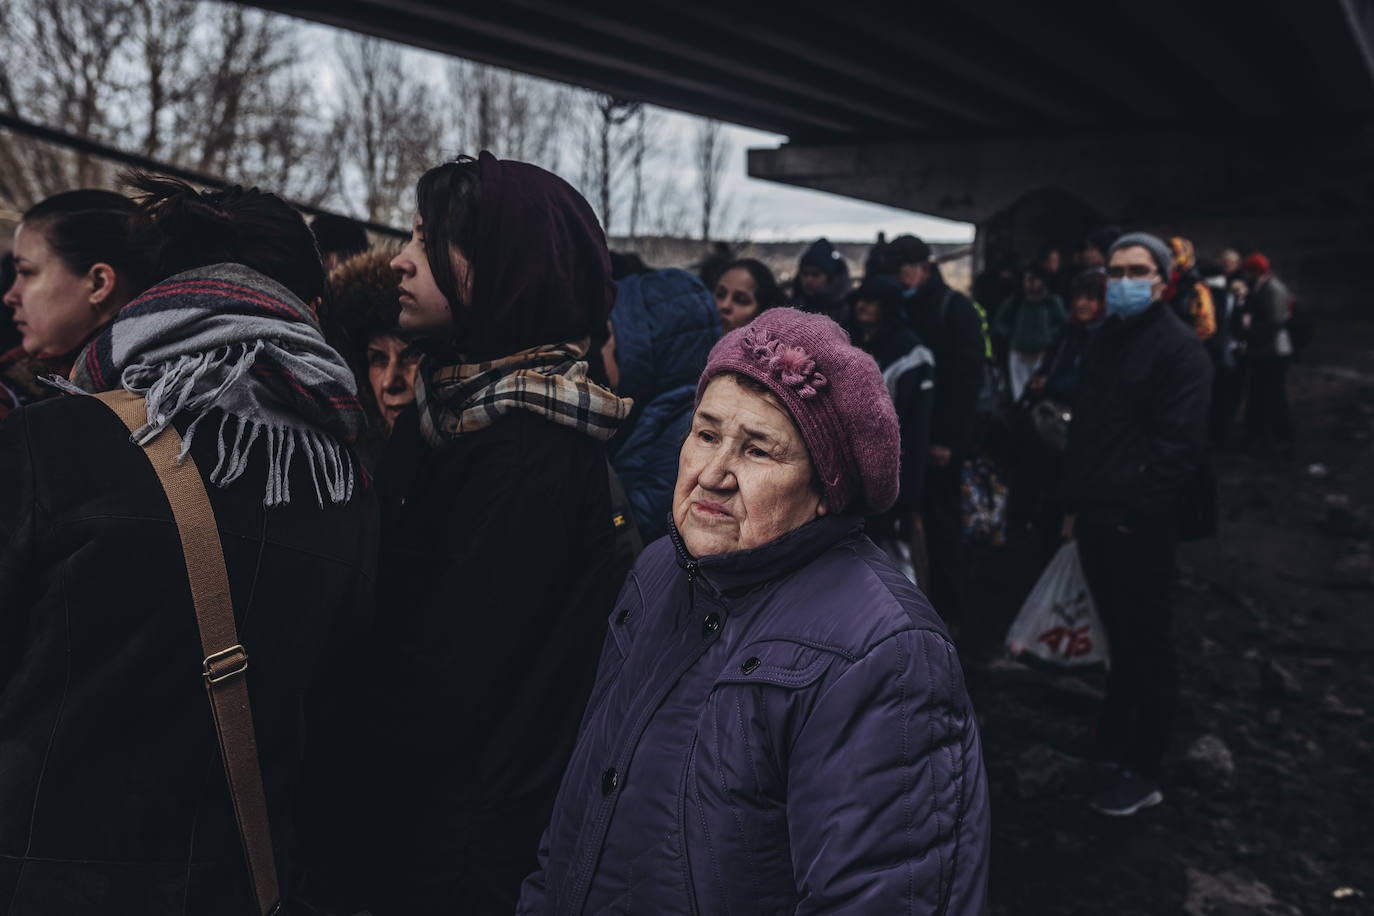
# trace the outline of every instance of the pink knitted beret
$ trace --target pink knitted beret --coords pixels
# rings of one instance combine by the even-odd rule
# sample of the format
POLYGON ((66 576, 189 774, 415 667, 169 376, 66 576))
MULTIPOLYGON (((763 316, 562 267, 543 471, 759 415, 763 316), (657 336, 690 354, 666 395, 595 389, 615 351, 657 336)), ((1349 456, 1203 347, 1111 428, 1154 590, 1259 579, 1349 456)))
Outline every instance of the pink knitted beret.
POLYGON ((879 368, 871 356, 850 343, 848 334, 830 318, 790 308, 776 308, 765 311, 751 323, 728 333, 713 347, 695 393, 698 404, 711 378, 723 372, 736 372, 760 382, 783 402, 797 425, 824 486, 830 511, 872 515, 886 511, 896 500, 899 483, 900 439, 898 420, 879 368))

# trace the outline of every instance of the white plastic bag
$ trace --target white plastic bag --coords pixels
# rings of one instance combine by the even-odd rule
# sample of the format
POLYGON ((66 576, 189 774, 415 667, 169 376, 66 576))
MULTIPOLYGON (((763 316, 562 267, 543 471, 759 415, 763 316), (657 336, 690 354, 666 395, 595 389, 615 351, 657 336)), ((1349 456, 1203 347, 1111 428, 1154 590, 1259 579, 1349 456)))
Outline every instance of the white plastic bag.
POLYGON ((1066 667, 1100 665, 1110 667, 1110 656, 1106 635, 1080 565, 1076 542, 1071 540, 1059 549, 1025 600, 1006 637, 1005 648, 1012 656, 1031 655, 1050 663, 1066 667))

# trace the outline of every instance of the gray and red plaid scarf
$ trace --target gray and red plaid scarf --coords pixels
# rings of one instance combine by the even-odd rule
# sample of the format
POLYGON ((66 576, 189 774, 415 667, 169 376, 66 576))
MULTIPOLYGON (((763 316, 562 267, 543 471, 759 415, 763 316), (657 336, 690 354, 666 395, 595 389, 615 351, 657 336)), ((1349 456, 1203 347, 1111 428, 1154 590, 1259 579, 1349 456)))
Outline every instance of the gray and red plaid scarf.
POLYGON ((121 309, 77 358, 70 383, 56 383, 70 391, 95 393, 121 387, 144 398, 148 422, 133 434, 133 441, 146 444, 183 412, 195 416, 182 437, 184 459, 199 424, 214 408, 224 411, 219 430, 219 460, 209 479, 225 488, 245 473, 254 443, 263 438, 269 464, 264 502, 268 507, 290 502, 289 469, 297 452, 309 465, 318 502, 344 503, 350 500, 354 484, 352 463, 341 442, 353 442, 365 424, 354 377, 344 360, 325 342, 314 316, 296 295, 269 278, 240 264, 220 264, 184 272, 162 281, 121 309))
POLYGON ((588 363, 583 360, 590 342, 585 338, 579 341, 536 347, 488 362, 456 364, 428 371, 423 364, 415 382, 421 432, 430 445, 438 448, 459 437, 487 427, 513 410, 525 410, 603 441, 612 437, 633 406, 632 400, 621 398, 587 378, 588 363))

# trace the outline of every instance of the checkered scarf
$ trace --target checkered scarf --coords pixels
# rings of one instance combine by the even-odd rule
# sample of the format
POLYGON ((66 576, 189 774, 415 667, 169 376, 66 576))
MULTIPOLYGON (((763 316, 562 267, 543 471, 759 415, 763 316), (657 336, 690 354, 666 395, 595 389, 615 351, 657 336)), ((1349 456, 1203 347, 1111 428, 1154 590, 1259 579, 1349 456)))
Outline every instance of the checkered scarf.
POLYGON ((633 406, 632 400, 623 398, 587 379, 588 363, 583 359, 590 342, 585 338, 579 341, 536 347, 488 362, 457 364, 436 369, 423 365, 417 375, 416 394, 421 430, 428 443, 437 448, 463 435, 483 429, 513 410, 531 411, 551 421, 573 428, 604 442, 612 437, 633 406))

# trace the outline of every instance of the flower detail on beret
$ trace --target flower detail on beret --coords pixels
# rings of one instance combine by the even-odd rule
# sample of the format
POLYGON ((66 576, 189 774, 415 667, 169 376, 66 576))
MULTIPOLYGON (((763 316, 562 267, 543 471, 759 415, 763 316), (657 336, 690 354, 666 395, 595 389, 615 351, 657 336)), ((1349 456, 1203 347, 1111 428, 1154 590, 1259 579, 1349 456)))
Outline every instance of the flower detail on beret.
POLYGON ((826 377, 816 369, 815 361, 803 348, 784 344, 764 331, 756 333, 747 330, 744 339, 744 345, 753 358, 759 362, 785 385, 796 390, 798 396, 805 399, 813 398, 829 384, 826 377))

